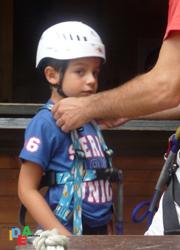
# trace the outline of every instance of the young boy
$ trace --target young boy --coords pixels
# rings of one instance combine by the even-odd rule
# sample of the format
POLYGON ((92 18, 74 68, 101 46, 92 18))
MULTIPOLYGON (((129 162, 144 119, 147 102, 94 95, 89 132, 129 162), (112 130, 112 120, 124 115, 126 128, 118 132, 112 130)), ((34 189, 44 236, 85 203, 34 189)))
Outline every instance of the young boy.
POLYGON ((108 180, 94 180, 91 175, 94 169, 104 169, 109 167, 110 162, 106 152, 107 148, 105 144, 98 128, 94 122, 86 124, 75 132, 76 137, 73 142, 72 134, 66 134, 60 130, 52 116, 50 110, 53 105, 62 98, 72 96, 87 96, 96 92, 98 87, 98 77, 102 63, 105 61, 105 48, 98 34, 90 27, 80 22, 62 22, 49 28, 42 34, 37 51, 36 66, 45 79, 49 84, 51 88, 51 96, 47 103, 34 117, 28 126, 25 133, 25 142, 21 152, 20 157, 22 164, 19 177, 18 188, 18 194, 20 199, 37 223, 44 229, 58 228, 60 234, 68 236, 72 234, 81 234, 81 204, 82 206, 82 220, 83 234, 107 234, 107 224, 112 220, 112 190, 108 180), (42 175, 50 170, 56 174, 56 180, 58 179, 58 184, 49 187, 48 191, 44 198, 39 191, 39 187, 42 175), (76 157, 78 152, 76 145, 84 155, 84 158, 80 159, 76 157), (75 164, 81 163, 80 167, 75 168, 75 164), (82 205, 80 200, 75 198, 82 196, 82 205), (77 204, 77 210, 72 211, 77 204), (88 177, 89 170, 91 171, 88 177))

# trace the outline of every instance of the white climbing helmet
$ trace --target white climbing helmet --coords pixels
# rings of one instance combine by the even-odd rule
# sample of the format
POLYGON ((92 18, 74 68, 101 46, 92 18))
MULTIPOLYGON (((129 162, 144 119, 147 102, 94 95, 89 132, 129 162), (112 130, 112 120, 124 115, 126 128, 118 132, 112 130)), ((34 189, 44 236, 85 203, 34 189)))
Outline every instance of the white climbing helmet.
POLYGON ((40 39, 38 46, 36 60, 36 68, 41 60, 42 59, 48 57, 62 60, 79 58, 84 57, 99 57, 105 60, 105 48, 103 43, 97 32, 87 25, 81 22, 75 21, 69 21, 56 24, 44 31, 40 39))

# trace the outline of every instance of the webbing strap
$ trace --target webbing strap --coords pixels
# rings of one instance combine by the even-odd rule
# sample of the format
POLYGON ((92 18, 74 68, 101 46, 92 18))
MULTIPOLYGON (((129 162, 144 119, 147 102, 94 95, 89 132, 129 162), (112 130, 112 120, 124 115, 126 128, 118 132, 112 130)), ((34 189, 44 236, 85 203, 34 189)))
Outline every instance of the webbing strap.
MULTIPOLYGON (((60 173, 62 172, 56 172, 56 184, 65 184, 66 182, 73 181, 74 177, 74 175, 70 172, 66 172, 60 173)), ((96 170, 87 170, 86 169, 85 174, 83 178, 83 181, 89 181, 93 180, 97 178, 96 170)))
POLYGON ((180 185, 175 174, 172 175, 172 176, 166 192, 165 193, 163 199, 163 204, 162 202, 163 208, 163 218, 164 230, 164 234, 173 234, 173 232, 177 232, 180 231, 180 227, 178 219, 177 213, 174 202, 175 201, 179 203, 179 197, 177 201, 173 198, 175 197, 174 195, 176 192, 176 198, 178 194, 179 196, 180 194, 180 185))
MULTIPOLYGON (((78 138, 77 132, 76 130, 72 132, 71 133, 71 140, 72 138, 73 145, 75 152, 75 157, 74 161, 72 165, 71 174, 69 175, 67 174, 66 180, 61 197, 55 210, 54 211, 57 217, 61 218, 65 221, 67 221, 71 212, 69 208, 70 205, 73 197, 74 206, 73 207, 73 233, 76 235, 81 235, 82 233, 82 193, 81 184, 82 184, 85 173, 85 171, 83 167, 83 161, 85 156, 83 151, 81 149, 78 138)), ((60 182, 60 174, 59 177, 57 175, 57 179, 58 177, 60 182)))
POLYGON ((99 127, 96 123, 95 121, 90 122, 92 123, 97 133, 98 137, 99 140, 105 154, 106 159, 110 168, 112 167, 112 162, 111 157, 113 153, 113 150, 108 148, 105 142, 99 127))
POLYGON ((75 130, 71 132, 71 137, 73 144, 73 145, 75 152, 74 172, 74 181, 73 185, 74 189, 74 198, 73 217, 73 234, 77 235, 81 235, 82 233, 82 190, 81 186, 83 181, 83 178, 85 174, 85 171, 83 162, 85 158, 85 155, 81 148, 81 144, 80 146, 78 135, 76 130, 75 130))
MULTIPOLYGON (((62 195, 54 212, 56 216, 66 221, 67 221, 71 213, 69 207, 73 198, 74 205, 73 208, 73 235, 82 235, 82 190, 81 186, 86 172, 84 168, 84 163, 85 155, 83 151, 79 142, 79 138, 77 130, 71 131, 71 137, 73 145, 75 152, 75 158, 71 168, 71 174, 64 177, 66 180, 63 190, 62 195), (71 179, 72 175, 74 177, 71 179)), ((92 123, 97 133, 97 135, 103 150, 109 167, 112 168, 111 156, 113 153, 113 151, 107 147, 100 130, 94 120, 92 123)), ((52 104, 47 104, 42 107, 51 110, 53 106, 52 104)), ((91 175, 88 176, 89 180, 95 179, 95 173, 91 172, 91 175)), ((63 177, 59 176, 59 179, 63 177)))

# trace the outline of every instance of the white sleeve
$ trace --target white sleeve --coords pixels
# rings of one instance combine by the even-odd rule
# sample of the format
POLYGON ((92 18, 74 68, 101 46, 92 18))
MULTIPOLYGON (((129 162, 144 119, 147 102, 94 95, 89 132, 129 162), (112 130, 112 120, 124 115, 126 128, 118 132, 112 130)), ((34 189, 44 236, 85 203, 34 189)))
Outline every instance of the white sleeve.
POLYGON ((148 236, 153 235, 164 235, 163 217, 162 201, 163 199, 164 193, 161 197, 159 204, 159 206, 158 210, 155 214, 154 216, 151 224, 147 231, 146 231, 144 235, 148 236))

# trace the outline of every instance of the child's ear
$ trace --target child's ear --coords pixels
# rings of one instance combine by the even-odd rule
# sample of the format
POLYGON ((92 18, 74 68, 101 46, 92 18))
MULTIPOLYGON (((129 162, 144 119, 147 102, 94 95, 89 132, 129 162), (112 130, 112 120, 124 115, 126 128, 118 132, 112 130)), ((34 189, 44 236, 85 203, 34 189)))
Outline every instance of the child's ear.
POLYGON ((44 74, 48 82, 52 84, 57 84, 59 82, 60 76, 60 72, 56 71, 53 67, 49 66, 47 66, 46 68, 45 66, 44 73, 44 74))

